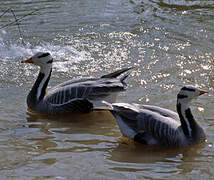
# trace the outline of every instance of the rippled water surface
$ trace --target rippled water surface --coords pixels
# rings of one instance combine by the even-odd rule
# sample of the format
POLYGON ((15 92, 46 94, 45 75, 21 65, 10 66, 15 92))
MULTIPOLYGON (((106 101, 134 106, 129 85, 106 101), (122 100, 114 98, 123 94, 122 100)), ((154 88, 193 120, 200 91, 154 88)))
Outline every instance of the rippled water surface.
POLYGON ((0 179, 132 179, 214 179, 214 173, 214 120, 214 75, 213 71, 214 67, 213 49, 214 39, 214 1, 166 0, 128 0, 94 0, 84 1, 54 0, 56 1, 42 0, 29 1, 23 0, 1 1, 0 12, 0 179), (53 55, 54 59, 53 71, 49 87, 78 76, 94 76, 98 77, 121 67, 135 66, 136 68, 127 80, 128 89, 118 97, 118 102, 132 102, 152 104, 175 110, 176 94, 184 84, 194 84, 209 90, 209 95, 205 95, 192 102, 192 109, 197 119, 205 129, 207 136, 207 143, 200 145, 183 149, 170 149, 149 147, 134 143, 122 137, 115 120, 108 112, 102 112, 74 117, 66 117, 56 118, 33 116, 26 113, 26 97, 37 75, 38 67, 20 64, 20 61, 29 57, 37 51, 48 51, 53 55), (18 20, 19 26, 13 21, 18 20))

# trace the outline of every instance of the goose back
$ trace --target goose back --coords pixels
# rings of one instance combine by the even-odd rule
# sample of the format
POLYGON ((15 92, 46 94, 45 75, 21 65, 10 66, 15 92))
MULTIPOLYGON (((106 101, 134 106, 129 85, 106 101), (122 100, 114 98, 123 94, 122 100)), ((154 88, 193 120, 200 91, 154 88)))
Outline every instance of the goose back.
POLYGON ((60 104, 68 102, 70 99, 81 98, 86 98, 90 100, 98 100, 110 95, 114 93, 117 93, 125 90, 125 88, 123 84, 117 79, 113 79, 103 78, 99 79, 95 78, 84 78, 86 79, 82 79, 76 80, 78 79, 68 81, 64 83, 60 84, 49 91, 45 97, 44 100, 52 104, 60 104))

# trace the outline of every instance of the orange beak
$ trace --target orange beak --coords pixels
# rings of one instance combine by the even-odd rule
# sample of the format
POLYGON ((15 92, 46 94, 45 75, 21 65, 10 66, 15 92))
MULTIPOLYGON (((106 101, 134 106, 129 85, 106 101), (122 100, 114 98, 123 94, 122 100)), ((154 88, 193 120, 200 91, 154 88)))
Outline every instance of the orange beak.
POLYGON ((200 95, 205 94, 209 93, 208 92, 207 90, 200 90, 200 95))
POLYGON ((20 62, 22 63, 33 63, 32 58, 27 59, 20 62))

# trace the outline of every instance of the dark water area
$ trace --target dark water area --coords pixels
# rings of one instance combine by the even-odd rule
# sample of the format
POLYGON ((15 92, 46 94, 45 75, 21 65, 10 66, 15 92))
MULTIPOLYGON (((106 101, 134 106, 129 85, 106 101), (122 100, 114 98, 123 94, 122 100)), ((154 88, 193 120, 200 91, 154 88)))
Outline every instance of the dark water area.
POLYGON ((157 179, 213 179, 214 170, 213 166, 214 156, 214 110, 214 71, 213 45, 214 41, 214 1, 170 0, 131 0, 127 1, 117 0, 100 0, 80 1, 57 0, 53 1, 43 0, 37 1, 16 0, 12 1, 0 1, 0 141, 0 179, 157 179), (121 67, 136 66, 127 80, 128 87, 127 91, 120 94, 117 101, 151 104, 175 110, 177 92, 184 84, 192 84, 208 90, 210 94, 202 96, 193 102, 191 107, 195 117, 203 127, 207 135, 207 143, 182 149, 172 149, 148 147, 134 143, 122 137, 116 122, 110 114, 101 113, 78 117, 53 119, 47 117, 33 116, 26 113, 26 97, 36 78, 39 68, 34 66, 21 64, 21 60, 29 57, 37 51, 49 51, 54 58, 53 71, 49 85, 50 87, 75 77, 94 76, 98 77, 121 67), (14 23, 15 19, 19 19, 19 26, 14 23), (11 13, 12 8, 16 17, 11 13))

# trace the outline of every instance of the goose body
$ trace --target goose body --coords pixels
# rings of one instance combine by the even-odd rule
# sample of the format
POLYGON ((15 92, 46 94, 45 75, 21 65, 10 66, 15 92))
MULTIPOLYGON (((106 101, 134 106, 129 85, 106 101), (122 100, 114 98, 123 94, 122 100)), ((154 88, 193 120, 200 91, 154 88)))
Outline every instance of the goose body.
POLYGON ((123 76, 119 79, 117 77, 132 68, 125 68, 103 76, 99 78, 82 78, 70 80, 60 84, 54 87, 47 92, 46 93, 47 86, 51 76, 53 59, 49 53, 44 53, 40 52, 29 58, 21 63, 32 63, 36 65, 40 66, 40 71, 38 76, 32 88, 27 97, 27 105, 29 109, 39 113, 53 115, 61 115, 77 113, 87 113, 91 111, 93 106, 91 102, 95 103, 101 100, 106 100, 111 102, 115 102, 116 97, 119 92, 124 91, 126 87, 126 83, 124 81, 128 75, 127 74, 123 76))
POLYGON ((148 105, 143 105, 132 103, 133 104, 125 103, 112 103, 114 104, 106 103, 107 107, 116 119, 122 134, 138 142, 143 144, 154 145, 166 146, 177 147, 182 147, 203 142, 206 140, 206 136, 204 130, 194 118, 189 107, 191 99, 207 92, 208 91, 200 90, 192 86, 184 86, 180 91, 177 97, 177 113, 167 109, 156 106, 148 105))

